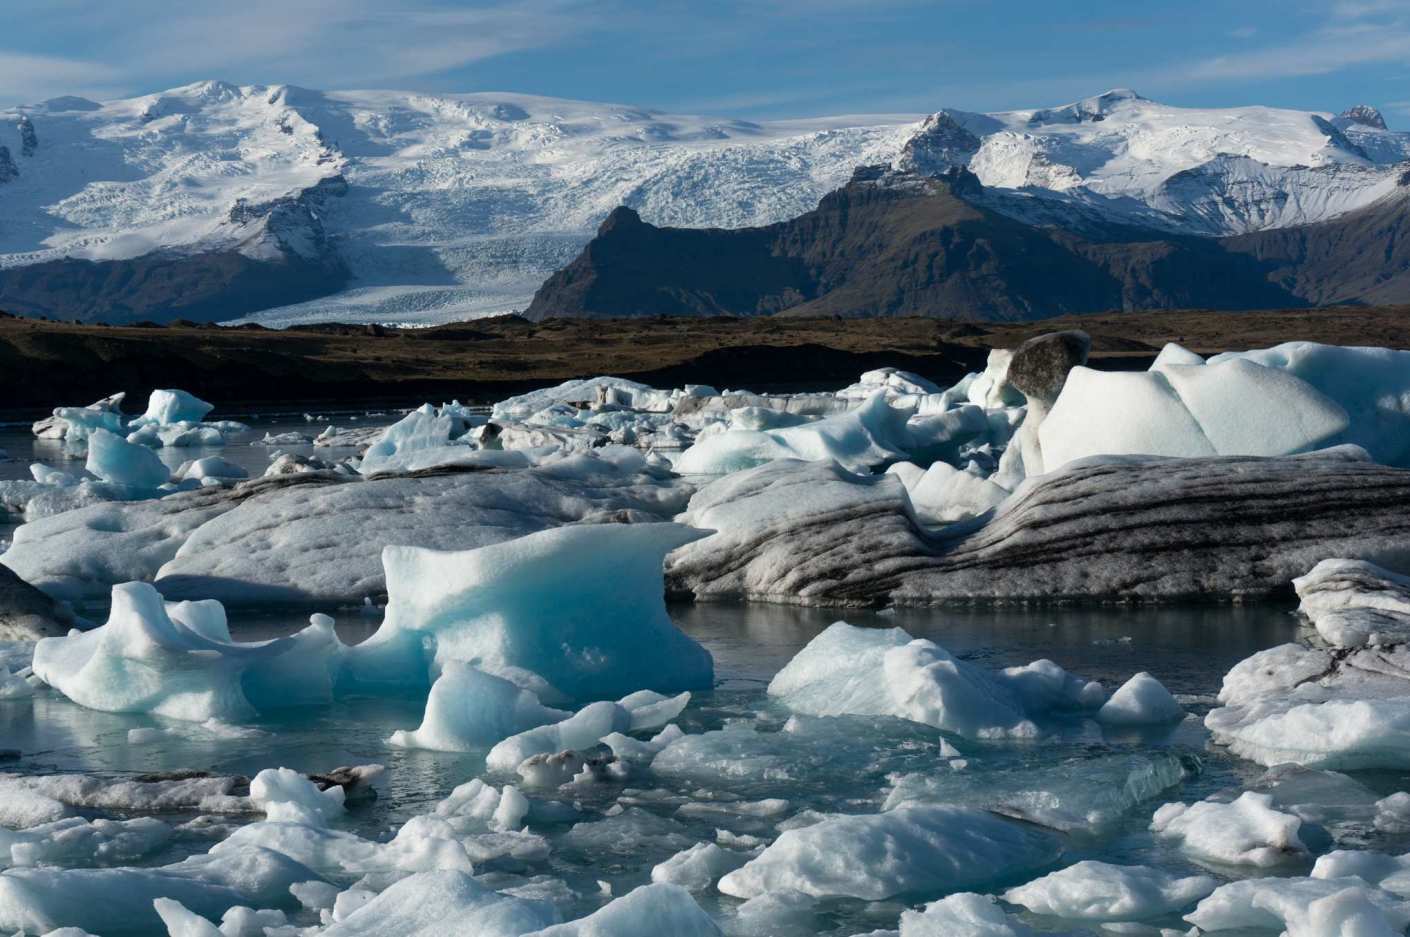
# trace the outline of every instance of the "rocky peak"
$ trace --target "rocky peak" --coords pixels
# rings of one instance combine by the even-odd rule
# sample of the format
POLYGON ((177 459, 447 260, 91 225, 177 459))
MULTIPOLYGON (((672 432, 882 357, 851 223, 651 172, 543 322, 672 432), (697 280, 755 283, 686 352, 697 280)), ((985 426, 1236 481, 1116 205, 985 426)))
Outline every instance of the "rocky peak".
POLYGON ((941 111, 927 118, 917 133, 908 140, 894 163, 895 169, 929 175, 939 175, 956 166, 965 167, 981 145, 980 139, 964 127, 949 112, 941 111))
POLYGON ((1348 122, 1386 131, 1387 127, 1382 114, 1373 106, 1362 104, 1358 104, 1343 111, 1340 117, 1348 122))
POLYGON ((38 138, 33 124, 28 115, 20 115, 17 125, 21 140, 21 154, 26 157, 32 157, 38 146, 38 138))
POLYGON ((626 206, 622 205, 612 210, 599 227, 598 235, 602 236, 617 230, 641 226, 644 224, 638 212, 626 206))

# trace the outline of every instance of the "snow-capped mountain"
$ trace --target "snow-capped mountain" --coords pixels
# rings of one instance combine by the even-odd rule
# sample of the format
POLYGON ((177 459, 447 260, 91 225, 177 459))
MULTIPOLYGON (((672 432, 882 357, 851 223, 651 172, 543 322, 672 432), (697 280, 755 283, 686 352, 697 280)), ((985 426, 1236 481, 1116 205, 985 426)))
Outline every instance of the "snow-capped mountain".
POLYGON ((862 164, 887 163, 932 174, 963 165, 979 177, 992 208, 1030 222, 1075 224, 1085 217, 1195 234, 1234 234, 1320 221, 1372 203, 1393 190, 1410 154, 1410 135, 1389 131, 1373 108, 1356 107, 1340 116, 1268 108, 1182 109, 1118 90, 1062 107, 991 114, 946 110, 926 118, 881 115, 760 123, 673 115, 627 107, 509 94, 438 95, 396 92, 336 92, 209 82, 103 104, 70 97, 0 112, 0 308, 93 318, 168 318, 184 314, 183 296, 203 319, 245 314, 271 325, 314 320, 436 322, 523 308, 543 278, 572 259, 613 207, 628 204, 654 225, 731 228, 782 221, 809 210, 862 164))

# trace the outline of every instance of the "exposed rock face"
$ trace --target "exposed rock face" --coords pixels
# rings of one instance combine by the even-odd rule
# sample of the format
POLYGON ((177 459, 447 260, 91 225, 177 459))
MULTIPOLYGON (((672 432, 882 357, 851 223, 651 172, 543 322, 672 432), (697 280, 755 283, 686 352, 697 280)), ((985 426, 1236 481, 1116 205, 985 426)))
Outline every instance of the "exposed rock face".
POLYGON ((1091 337, 1079 329, 1045 334, 1028 340, 1015 349, 1008 370, 1008 381, 1030 400, 1041 400, 1050 405, 1059 395, 1072 368, 1085 364, 1091 347, 1091 337))
POLYGON ((27 157, 33 157, 38 147, 38 138, 32 120, 26 115, 20 115, 17 125, 21 140, 21 155, 27 157))
POLYGON ((1109 227, 1095 240, 1058 228, 1025 224, 982 205, 984 191, 973 174, 958 168, 937 178, 864 166, 847 186, 824 197, 816 209, 790 221, 765 227, 728 230, 656 227, 626 208, 615 209, 577 259, 544 282, 525 314, 529 319, 663 315, 927 316, 1008 321, 1110 309, 1179 307, 1252 308, 1303 304, 1267 278, 1261 263, 1227 250, 1215 239, 1173 237, 1134 229, 1109 227))
POLYGON ((5 565, 0 564, 0 640, 11 641, 35 640, 39 638, 65 634, 73 616, 57 606, 53 600, 23 580, 5 565))
POLYGON ((1380 111, 1371 105, 1359 104, 1347 109, 1341 113, 1340 117, 1352 123, 1359 124, 1373 128, 1383 130, 1388 128, 1380 111))
POLYGON ((979 530, 928 537, 883 482, 858 481, 825 466, 777 462, 709 484, 692 498, 686 521, 723 532, 680 549, 668 561, 669 583, 700 598, 750 599, 828 605, 1122 601, 1233 600, 1274 595, 1326 555, 1375 560, 1410 556, 1410 472, 1369 463, 1352 448, 1285 458, 1124 459, 1094 464, 1078 462, 1024 484, 979 530), (794 491, 782 513, 773 494, 794 491), (752 515, 765 518, 753 526, 744 521, 752 515))
POLYGON ((8 183, 19 176, 19 172, 14 162, 8 147, 0 144, 0 184, 8 183))
POLYGON ((938 176, 954 167, 966 167, 981 145, 980 139, 965 128, 948 113, 941 111, 926 118, 920 130, 907 141, 894 164, 898 170, 938 176))

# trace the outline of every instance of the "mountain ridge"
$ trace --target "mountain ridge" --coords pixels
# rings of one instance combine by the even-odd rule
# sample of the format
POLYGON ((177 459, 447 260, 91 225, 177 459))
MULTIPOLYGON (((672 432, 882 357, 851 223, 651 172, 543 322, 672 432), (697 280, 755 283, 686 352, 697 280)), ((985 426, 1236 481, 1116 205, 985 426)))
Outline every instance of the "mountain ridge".
POLYGON ((1008 321, 1081 313, 1200 307, 1231 310, 1410 300, 1410 187, 1338 219, 1223 238, 1204 238, 1113 224, 1101 232, 1030 225, 988 208, 984 188, 972 173, 956 168, 937 178, 877 167, 858 171, 848 185, 823 198, 816 209, 790 221, 763 227, 725 231, 655 227, 624 206, 614 211, 576 260, 544 282, 524 315, 531 320, 669 315, 911 316, 1008 321))
POLYGON ((248 317, 271 324, 329 320, 430 323, 522 309, 544 278, 573 259, 611 208, 627 203, 653 224, 701 228, 761 226, 800 216, 848 180, 855 166, 880 163, 931 172, 968 168, 984 183, 989 208, 1030 225, 1060 224, 1097 231, 1116 223, 1180 234, 1231 235, 1331 219, 1371 203, 1393 189, 1397 166, 1410 157, 1410 134, 1391 132, 1375 109, 1358 105, 1339 115, 1268 108, 1175 109, 1121 88, 1058 107, 981 114, 949 108, 931 114, 748 122, 507 93, 435 94, 382 91, 341 92, 209 81, 113 102, 68 97, 0 112, 0 305, 83 319, 248 317), (274 282, 291 279, 300 285, 282 298, 218 287, 237 265, 274 282), (65 293, 43 271, 68 262, 85 286, 65 293), (99 278, 77 261, 90 261, 113 273, 99 278), (181 307, 183 292, 202 297, 194 309, 181 307), (149 285, 112 292, 129 279, 149 285))

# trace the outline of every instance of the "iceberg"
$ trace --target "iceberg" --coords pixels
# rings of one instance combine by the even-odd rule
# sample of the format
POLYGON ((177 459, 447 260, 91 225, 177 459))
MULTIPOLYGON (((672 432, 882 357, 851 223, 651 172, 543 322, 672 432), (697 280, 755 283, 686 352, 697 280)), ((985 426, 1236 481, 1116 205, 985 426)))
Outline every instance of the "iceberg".
POLYGON ((490 770, 513 771, 531 757, 566 751, 579 751, 593 747, 610 735, 659 728, 677 717, 689 702, 690 692, 682 693, 674 697, 666 697, 650 691, 637 691, 615 703, 603 701, 592 703, 563 720, 531 729, 505 739, 490 750, 485 763, 490 770))
POLYGON ((1083 681, 1047 660, 991 673, 959 659, 929 640, 913 640, 902 629, 868 630, 837 621, 805 646, 772 680, 767 691, 791 710, 812 715, 885 715, 919 722, 963 737, 1030 736, 1039 732, 1031 720, 1063 711, 1082 712, 1098 709, 1107 698, 1099 683, 1083 681))
POLYGON ((1144 866, 1119 866, 1088 859, 1006 891, 1003 896, 1005 902, 1022 906, 1035 913, 1088 922, 1117 922, 1146 920, 1181 911, 1212 893, 1219 884, 1212 876, 1200 875, 1184 877, 1144 866))
MULTIPOLYGON (((166 603, 150 584, 130 583, 113 587, 110 618, 100 629, 43 639, 35 646, 34 674, 81 706, 109 712, 142 712, 185 721, 238 721, 256 712, 241 681, 247 671, 263 666, 276 666, 279 658, 304 644, 298 636, 253 643, 232 642, 222 606, 215 601, 166 603)), ((277 681, 274 699, 262 701, 276 705, 289 703, 281 681, 277 681)), ((310 627, 331 634, 331 621, 310 627)))
POLYGON ((1274 456, 1305 452, 1342 442, 1350 421, 1345 410, 1310 384, 1288 372, 1240 359, 1216 360, 1200 365, 1162 364, 1161 368, 1143 372, 1103 372, 1075 366, 1038 431, 1046 472, 1083 458, 1101 455, 1147 455, 1181 457, 1225 455, 1274 456))
POLYGON ((1208 360, 1215 365, 1232 360, 1241 360, 1283 372, 1315 388, 1321 395, 1337 404, 1348 414, 1349 424, 1338 441, 1361 446, 1382 464, 1410 467, 1410 351, 1384 348, 1336 346, 1296 340, 1265 349, 1219 354, 1208 360))
POLYGON ((164 426, 185 422, 199 423, 214 409, 213 405, 183 390, 171 389, 156 389, 150 393, 146 412, 132 421, 133 425, 153 424, 164 426))
POLYGON ((1169 803, 1156 810, 1150 826, 1157 835, 1178 840, 1186 853, 1196 859, 1221 865, 1249 865, 1257 867, 1270 867, 1307 857, 1311 852, 1300 836, 1303 824, 1299 817, 1273 808, 1271 795, 1246 791, 1230 804, 1204 801, 1193 804, 1169 803))
POLYGON ((144 446, 133 444, 105 429, 96 429, 89 436, 86 469, 102 481, 153 492, 170 480, 170 471, 152 451, 144 446))
POLYGON ((905 806, 879 814, 829 817, 809 826, 785 831, 756 858, 720 879, 719 891, 741 899, 789 889, 817 897, 851 897, 877 901, 899 896, 920 896, 987 886, 1031 872, 1056 861, 1063 849, 1055 836, 969 808, 942 805, 905 806))
POLYGON ((474 550, 448 552, 394 545, 383 550, 389 600, 380 630, 350 653, 345 677, 358 685, 428 686, 435 671, 451 660, 468 662, 490 673, 530 671, 573 699, 588 700, 618 697, 644 689, 666 692, 710 687, 714 665, 708 652, 676 628, 665 610, 661 563, 667 551, 698 538, 700 533, 675 524, 598 524, 560 527, 474 550))
POLYGON ((399 730, 388 739, 389 744, 397 747, 452 751, 469 751, 488 748, 507 738, 543 725, 568 719, 570 713, 544 706, 532 690, 463 662, 448 661, 431 687, 422 724, 415 730, 399 730))
POLYGON ((1410 576, 1404 576, 1363 560, 1327 559, 1321 561, 1306 574, 1292 581, 1300 601, 1298 612, 1311 620, 1319 635, 1331 646, 1346 648, 1403 644, 1410 640, 1410 576))
POLYGON ((723 937, 719 928, 683 887, 667 883, 654 883, 637 888, 584 918, 532 932, 523 937, 665 937, 723 937))
POLYGON ((1097 712, 1097 721, 1116 726, 1135 726, 1164 724, 1178 721, 1184 717, 1184 710, 1164 686, 1147 672, 1136 674, 1114 692, 1097 712))
POLYGON ((770 430, 733 429, 699 438, 674 461, 675 470, 683 474, 722 475, 739 471, 780 459, 823 460, 834 461, 851 471, 864 472, 905 458, 908 438, 906 422, 913 412, 912 408, 894 405, 883 392, 877 392, 849 412, 794 426, 770 430))
POLYGON ((1249 878, 1222 885, 1184 918, 1205 933, 1261 929, 1276 933, 1282 929, 1291 937, 1386 937, 1401 934, 1410 922, 1410 904, 1357 878, 1325 879, 1315 878, 1249 878))

